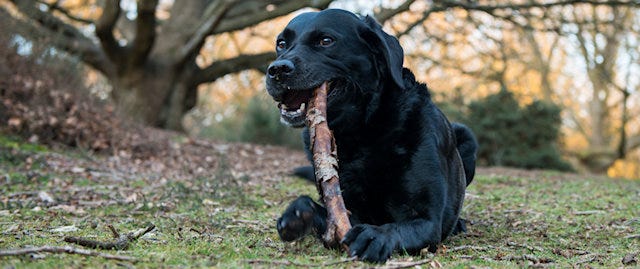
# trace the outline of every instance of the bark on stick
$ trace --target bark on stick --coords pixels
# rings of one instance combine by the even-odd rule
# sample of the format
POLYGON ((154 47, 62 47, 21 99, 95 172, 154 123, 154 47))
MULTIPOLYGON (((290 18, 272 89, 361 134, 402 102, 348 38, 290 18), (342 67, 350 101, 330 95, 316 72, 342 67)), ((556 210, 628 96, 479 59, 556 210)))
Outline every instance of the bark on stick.
POLYGON ((341 193, 337 169, 338 165, 336 144, 332 133, 328 126, 327 119, 327 96, 328 86, 326 81, 321 86, 315 89, 313 96, 309 103, 306 120, 310 132, 311 150, 313 153, 313 159, 315 171, 316 185, 328 212, 327 221, 327 229, 323 237, 325 244, 332 246, 338 246, 340 242, 351 227, 346 208, 341 193))

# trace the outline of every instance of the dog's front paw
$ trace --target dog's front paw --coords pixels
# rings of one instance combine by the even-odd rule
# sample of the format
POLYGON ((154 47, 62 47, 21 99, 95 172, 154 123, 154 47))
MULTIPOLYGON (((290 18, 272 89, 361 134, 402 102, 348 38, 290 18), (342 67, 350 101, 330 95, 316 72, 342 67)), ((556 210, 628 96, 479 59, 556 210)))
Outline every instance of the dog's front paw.
POLYGON ((383 263, 388 260, 398 244, 398 241, 394 235, 384 227, 365 224, 360 224, 355 226, 347 233, 342 241, 345 244, 349 247, 349 256, 357 256, 360 260, 377 263, 383 263))
POLYGON ((277 228, 280 238, 284 241, 292 241, 302 237, 309 233, 314 227, 314 219, 317 212, 317 206, 311 198, 307 196, 301 196, 292 202, 282 215, 277 221, 277 228))

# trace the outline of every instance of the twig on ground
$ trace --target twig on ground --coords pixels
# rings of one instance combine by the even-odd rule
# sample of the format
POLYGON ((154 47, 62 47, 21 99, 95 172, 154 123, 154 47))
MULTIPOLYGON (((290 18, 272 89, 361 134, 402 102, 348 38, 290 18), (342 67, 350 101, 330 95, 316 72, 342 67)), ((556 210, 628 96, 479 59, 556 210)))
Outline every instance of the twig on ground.
POLYGON ((110 224, 106 226, 111 230, 111 231, 115 239, 117 239, 121 236, 120 235, 114 227, 114 226, 110 224))
POLYGON ((531 251, 543 251, 543 249, 537 246, 530 246, 525 244, 521 244, 514 242, 508 242, 507 244, 508 246, 519 247, 525 248, 531 251))
POLYGON ((638 239, 640 238, 640 234, 634 234, 626 236, 625 235, 625 239, 638 239))
POLYGON ((575 265, 579 265, 585 263, 590 263, 595 261, 598 257, 598 255, 596 254, 589 254, 591 255, 587 255, 586 258, 583 259, 576 262, 575 265))
POLYGON ((29 254, 35 254, 44 252, 51 253, 60 253, 75 254, 87 256, 94 256, 101 257, 107 259, 123 261, 136 262, 137 260, 135 257, 115 255, 104 253, 83 249, 74 248, 69 246, 64 246, 60 247, 56 246, 43 246, 41 247, 35 247, 19 249, 7 250, 0 250, 0 257, 9 256, 17 256, 29 254))
POLYGON ((555 262, 552 259, 548 258, 538 258, 537 256, 525 254, 524 255, 518 256, 506 256, 501 258, 501 260, 516 261, 530 261, 534 263, 534 264, 545 263, 551 263, 555 262))
POLYGON ((287 260, 268 260, 260 259, 246 260, 247 263, 252 264, 262 264, 283 265, 287 266, 308 267, 326 267, 349 262, 354 261, 358 258, 356 257, 352 257, 345 259, 336 261, 317 264, 300 263, 287 260))
POLYGON ((589 252, 587 251, 576 249, 564 249, 556 248, 552 250, 552 253, 556 255, 562 256, 566 258, 571 258, 575 256, 581 256, 589 254, 589 252))
POLYGON ((81 237, 65 237, 64 240, 65 242, 77 244, 88 248, 109 250, 113 249, 118 250, 123 250, 128 248, 131 242, 135 241, 143 235, 149 232, 155 228, 155 225, 150 223, 147 228, 132 232, 124 235, 120 235, 112 226, 110 228, 115 237, 117 234, 118 236, 115 242, 103 242, 89 239, 81 237))
POLYGON ((463 246, 458 246, 448 249, 448 251, 452 251, 450 252, 464 250, 468 249, 482 251, 486 250, 494 247, 485 247, 469 245, 461 245, 463 246))
POLYGON ((429 263, 436 263, 431 267, 438 267, 442 265, 438 262, 432 259, 424 259, 426 260, 412 261, 405 262, 401 261, 389 261, 383 266, 378 268, 383 269, 393 269, 410 268, 421 265, 429 263))
POLYGON ((576 211, 572 213, 575 215, 590 215, 606 213, 604 211, 600 210, 589 210, 587 211, 576 211))
POLYGON ((259 225, 264 223, 260 221, 251 220, 237 219, 232 220, 237 223, 252 224, 257 224, 259 225))
POLYGON ((128 269, 135 269, 136 267, 132 264, 128 263, 124 263, 118 262, 117 265, 118 267, 122 267, 128 269))
POLYGON ((311 267, 311 266, 304 264, 302 264, 286 260, 267 260, 259 259, 256 259, 252 260, 246 260, 247 263, 252 264, 264 264, 281 265, 285 265, 289 266, 294 265, 292 266, 307 267, 311 267))
MULTIPOLYGON (((514 209, 512 210, 503 210, 503 213, 507 214, 508 213, 528 214, 539 214, 541 213, 528 209, 514 209)), ((465 198, 466 200, 466 197, 465 198)))
POLYGON ((485 256, 480 256, 480 260, 481 259, 488 262, 496 261, 497 260, 491 257, 485 256))
POLYGON ((11 198, 19 196, 35 196, 39 193, 36 191, 24 191, 20 192, 17 192, 11 193, 7 195, 7 198, 11 198))
POLYGON ((178 238, 179 240, 183 240, 184 238, 181 232, 182 231, 182 227, 179 227, 177 231, 178 238))
POLYGON ((532 255, 509 255, 507 256, 501 257, 500 260, 513 261, 531 261, 537 264, 538 258, 532 255))
POLYGON ((516 261, 531 261, 535 263, 539 262, 538 261, 537 257, 536 257, 532 255, 522 255, 518 256, 514 255, 511 255, 503 257, 502 256, 501 260, 516 261))

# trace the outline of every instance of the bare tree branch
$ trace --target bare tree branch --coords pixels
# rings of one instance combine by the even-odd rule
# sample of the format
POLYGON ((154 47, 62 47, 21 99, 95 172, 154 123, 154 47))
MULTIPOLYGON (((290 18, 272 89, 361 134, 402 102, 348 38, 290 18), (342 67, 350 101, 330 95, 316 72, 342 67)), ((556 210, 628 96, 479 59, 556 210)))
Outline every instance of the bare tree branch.
POLYGON ((273 60, 276 56, 274 52, 265 52, 265 53, 250 55, 241 55, 237 57, 229 59, 216 61, 206 68, 200 70, 195 76, 195 83, 199 84, 202 83, 211 82, 224 75, 240 71, 267 63, 273 60))
MULTIPOLYGON (((327 7, 334 0, 306 0, 304 1, 301 0, 297 1, 287 1, 281 5, 275 5, 271 11, 257 10, 254 12, 235 17, 230 17, 221 22, 214 30, 211 34, 216 34, 239 30, 259 23, 267 20, 286 15, 294 11, 307 7, 322 9, 327 7)), ((230 10, 231 13, 234 10, 230 10)))
POLYGON ((535 8, 541 8, 545 9, 557 6, 563 6, 581 4, 587 4, 595 6, 640 6, 640 2, 636 1, 628 1, 608 0, 604 1, 596 0, 570 0, 550 2, 537 2, 533 1, 523 4, 510 4, 488 5, 479 5, 474 1, 458 1, 444 0, 442 1, 438 1, 442 6, 453 8, 462 8, 468 10, 476 10, 490 12, 497 10, 519 10, 535 8))
MULTIPOLYGON (((619 141, 619 146, 618 151, 624 156, 628 152, 637 148, 640 147, 640 133, 630 137, 627 137, 626 128, 630 119, 629 115, 628 104, 629 97, 634 93, 633 91, 629 88, 620 86, 612 82, 613 86, 621 92, 623 96, 622 102, 621 129, 621 141, 619 141)), ((630 58, 626 68, 627 72, 622 85, 630 85, 633 71, 632 65, 637 64, 638 62, 638 54, 634 53, 627 54, 630 58)), ((631 51, 637 48, 633 43, 631 38, 628 35, 625 39, 625 51, 631 51)), ((637 89, 635 93, 639 93, 637 89)))
POLYGON ((59 6, 59 1, 56 1, 52 3, 49 3, 41 0, 37 0, 38 3, 46 5, 49 10, 52 11, 57 11, 61 13, 63 15, 71 20, 82 23, 87 24, 92 24, 93 22, 92 20, 86 19, 72 14, 67 10, 59 6))
POLYGON ((400 36, 407 34, 414 28, 426 21, 432 13, 440 12, 455 8, 461 8, 470 11, 481 11, 498 18, 509 19, 509 16, 504 16, 495 13, 496 11, 509 10, 523 10, 535 8, 540 8, 545 9, 557 6, 564 6, 581 4, 585 4, 597 6, 627 6, 636 7, 640 6, 640 1, 628 1, 608 0, 604 1, 594 0, 570 0, 550 2, 539 2, 533 1, 522 4, 512 4, 479 5, 476 1, 460 1, 445 0, 441 1, 434 1, 431 7, 423 12, 423 14, 421 18, 407 27, 402 33, 397 35, 400 36))
POLYGON ((159 0, 142 0, 137 2, 137 12, 138 14, 136 20, 136 34, 133 43, 129 52, 129 57, 133 65, 137 66, 143 63, 147 58, 155 41, 156 34, 155 30, 156 26, 155 10, 159 0))
POLYGON ((120 6, 120 0, 105 0, 102 16, 95 22, 95 29, 96 35, 99 39, 102 47, 109 58, 115 62, 119 62, 122 56, 122 49, 116 40, 113 34, 113 30, 121 11, 120 6))
POLYGON ((381 8, 380 11, 376 12, 374 16, 378 22, 382 24, 394 16, 398 14, 409 10, 409 7, 416 1, 414 0, 408 0, 396 8, 390 9, 381 8))
POLYGON ((35 1, 23 0, 13 0, 16 7, 25 15, 36 23, 35 25, 25 22, 22 24, 32 29, 34 33, 45 36, 53 45, 73 55, 79 56, 84 62, 108 76, 115 72, 115 67, 108 59, 102 50, 91 40, 74 27, 65 23, 51 14, 35 8, 35 1))
MULTIPOLYGON (((180 56, 183 61, 198 51, 204 43, 204 39, 209 35, 238 30, 257 24, 264 21, 288 14, 305 7, 322 8, 326 8, 333 0, 282 1, 273 1, 269 3, 262 1, 258 1, 253 5, 246 3, 242 5, 237 5, 232 8, 228 5, 233 1, 225 0, 218 7, 214 7, 215 3, 208 7, 209 19, 205 21, 194 36, 189 42, 181 51, 180 56), (227 14, 225 20, 221 19, 227 14)), ((263 64, 275 59, 275 54, 271 52, 253 55, 241 55, 235 58, 215 62, 210 66, 202 70, 196 76, 196 83, 210 82, 225 74, 236 72, 263 64)))
POLYGON ((555 46, 559 39, 556 35, 550 46, 550 50, 548 55, 543 55, 541 45, 536 38, 532 29, 528 28, 520 28, 522 35, 527 39, 533 54, 532 60, 534 68, 539 72, 543 99, 547 101, 551 101, 554 94, 553 88, 550 79, 551 66, 550 62, 555 46))
POLYGON ((224 0, 222 1, 215 1, 208 6, 203 16, 206 18, 196 31, 190 40, 181 48, 178 58, 178 65, 182 65, 187 59, 191 58, 198 53, 205 40, 219 24, 234 1, 224 0))
POLYGON ((575 124, 575 128, 573 128, 579 132, 577 133, 579 133, 585 137, 588 137, 588 134, 586 124, 582 121, 581 121, 579 116, 578 115, 575 110, 571 109, 566 111, 568 112, 571 121, 575 124))
POLYGON ((408 26, 404 31, 397 34, 397 38, 407 34, 416 27, 423 24, 430 16, 433 13, 441 12, 446 10, 450 8, 434 5, 432 7, 423 12, 421 18, 416 21, 408 26))

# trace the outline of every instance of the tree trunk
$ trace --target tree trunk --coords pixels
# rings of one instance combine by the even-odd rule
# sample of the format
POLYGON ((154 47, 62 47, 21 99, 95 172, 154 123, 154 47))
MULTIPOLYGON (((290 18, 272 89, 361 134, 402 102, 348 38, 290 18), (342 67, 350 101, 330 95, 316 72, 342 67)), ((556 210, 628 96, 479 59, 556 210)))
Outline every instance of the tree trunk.
POLYGON ((190 86, 187 82, 183 75, 172 72, 158 72, 154 70, 171 70, 171 68, 159 68, 156 66, 147 66, 124 73, 113 79, 113 89, 111 95, 115 103, 118 112, 138 122, 157 127, 182 131, 182 126, 181 121, 184 114, 195 105, 195 95, 196 91, 195 86, 190 86))
POLYGON ((591 99, 589 105, 589 114, 591 122, 591 132, 589 138, 589 148, 595 151, 601 151, 610 148, 610 143, 608 135, 610 133, 609 118, 607 107, 607 102, 610 90, 606 82, 602 80, 601 72, 598 69, 588 70, 589 77, 593 86, 591 99))
POLYGON ((182 121, 183 116, 192 108, 193 108, 196 102, 196 94, 195 96, 196 89, 191 87, 180 81, 175 81, 171 88, 170 94, 165 99, 162 117, 163 125, 158 127, 182 131, 183 130, 182 121))

